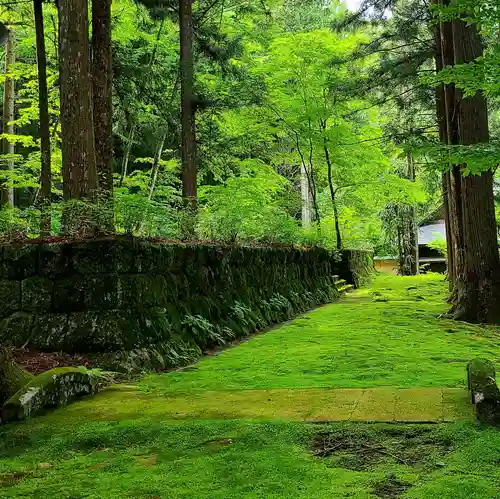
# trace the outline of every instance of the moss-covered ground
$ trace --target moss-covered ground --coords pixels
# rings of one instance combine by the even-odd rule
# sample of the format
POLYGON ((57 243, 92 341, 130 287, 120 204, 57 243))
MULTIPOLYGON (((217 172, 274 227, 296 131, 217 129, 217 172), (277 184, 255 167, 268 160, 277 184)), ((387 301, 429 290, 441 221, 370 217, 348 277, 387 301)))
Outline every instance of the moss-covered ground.
POLYGON ((142 388, 174 392, 190 392, 194 390, 213 390, 326 387, 332 388, 401 387, 465 387, 465 366, 472 356, 481 356, 495 361, 500 359, 499 343, 497 339, 500 328, 482 328, 439 318, 449 307, 444 301, 447 286, 441 275, 435 274, 408 278, 380 277, 370 286, 348 295, 342 302, 320 308, 272 331, 254 338, 236 348, 223 351, 218 355, 204 359, 195 366, 174 374, 146 377, 142 384, 142 388))
POLYGON ((145 377, 137 387, 119 387, 24 423, 0 427, 0 497, 113 499, 118 498, 355 498, 499 498, 500 483, 500 432, 469 421, 465 382, 465 365, 472 357, 481 356, 499 362, 498 328, 486 328, 459 323, 438 317, 446 311, 446 286, 441 276, 429 275, 415 278, 378 277, 371 286, 350 295, 340 302, 317 310, 179 372, 145 377), (451 406, 464 413, 439 418, 459 421, 437 424, 363 423, 370 415, 388 413, 386 421, 396 420, 389 399, 417 415, 451 406), (338 397, 348 404, 353 396, 360 396, 345 415, 350 421, 308 424, 314 411, 325 412, 344 406, 328 399, 338 397), (363 406, 367 416, 355 417, 356 411, 363 406))

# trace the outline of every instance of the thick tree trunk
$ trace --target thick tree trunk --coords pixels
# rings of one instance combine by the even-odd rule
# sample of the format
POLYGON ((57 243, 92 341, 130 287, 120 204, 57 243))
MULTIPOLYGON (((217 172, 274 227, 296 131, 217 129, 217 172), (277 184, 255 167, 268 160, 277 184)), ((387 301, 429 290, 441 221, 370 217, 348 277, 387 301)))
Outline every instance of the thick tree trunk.
POLYGON ((99 196, 105 198, 111 198, 113 191, 113 170, 112 165, 113 159, 112 122, 112 60, 111 37, 111 8, 112 0, 92 0, 92 74, 94 106, 93 111, 96 157, 96 164, 99 187, 99 196))
POLYGON ((110 198, 113 194, 113 83, 112 77, 113 70, 111 48, 111 6, 112 0, 92 0, 92 78, 94 97, 94 126, 97 174, 99 181, 99 195, 105 198, 110 198))
MULTIPOLYGON (((11 122, 15 120, 15 81, 10 77, 6 76, 4 84, 3 119, 3 133, 13 135, 15 132, 14 126, 11 122)), ((5 51, 5 74, 7 75, 12 69, 12 67, 15 63, 15 32, 11 29, 8 34, 8 38, 5 51)), ((3 184, 0 190, 0 206, 14 206, 14 189, 3 184)), ((15 154, 15 144, 3 138, 2 143, 2 153, 8 155, 15 154)), ((14 162, 9 159, 2 164, 2 169, 9 171, 14 170, 14 162)))
MULTIPOLYGON (((445 210, 447 210, 447 228, 448 276, 452 293, 450 301, 454 301, 456 294, 456 278, 460 261, 463 262, 464 243, 463 238, 461 188, 461 178, 460 165, 449 165, 449 171, 443 175, 443 190, 446 194, 445 210)), ((439 98, 440 87, 438 90, 438 116, 444 113, 444 118, 440 120, 438 118, 441 142, 447 145, 458 145, 458 127, 457 118, 458 101, 454 83, 442 85, 442 102, 439 98)), ((455 62, 453 36, 453 25, 451 21, 440 23, 438 33, 439 39, 436 43, 436 68, 439 72, 444 67, 453 66, 455 62)), ((436 0, 436 3, 449 4, 449 0, 436 0)))
POLYGON ((47 78, 46 70, 47 66, 44 31, 43 8, 43 0, 34 0, 34 20, 36 35, 37 64, 38 72, 39 98, 39 113, 41 165, 39 203, 41 212, 40 229, 40 237, 50 236, 51 231, 51 192, 52 184, 51 161, 50 126, 48 101, 47 78))
MULTIPOLYGON (((61 101, 62 152, 63 193, 65 201, 82 200, 95 200, 98 184, 96 165, 93 114, 92 84, 90 72, 90 47, 88 33, 89 24, 87 0, 58 0, 59 26, 61 101)), ((63 215, 64 232, 84 235, 95 233, 95 220, 91 210, 72 208, 63 215)))
POLYGON ((179 0, 180 36, 180 58, 181 92, 182 138, 182 194, 186 204, 195 213, 197 206, 197 174, 195 124, 193 102, 194 65, 193 48, 193 33, 192 0, 179 0))
POLYGON ((96 157, 96 168, 99 188, 98 193, 99 199, 102 203, 103 213, 99 220, 99 233, 114 233, 113 188, 113 148, 112 125, 112 57, 111 34, 111 8, 112 0, 92 0, 92 72, 93 94, 93 111, 96 157))
MULTIPOLYGON (((475 322, 497 322, 500 318, 500 263, 497 239, 493 190, 493 175, 491 170, 478 175, 461 176, 461 201, 464 249, 463 259, 459 259, 456 278, 457 288, 457 299, 454 315, 457 319, 475 322)), ((469 145, 488 142, 489 138, 487 106, 484 96, 479 92, 472 97, 465 97, 461 90, 456 89, 458 100, 458 139, 460 144, 469 145)), ((455 64, 468 63, 483 55, 483 49, 476 25, 455 19, 453 26, 455 64)))

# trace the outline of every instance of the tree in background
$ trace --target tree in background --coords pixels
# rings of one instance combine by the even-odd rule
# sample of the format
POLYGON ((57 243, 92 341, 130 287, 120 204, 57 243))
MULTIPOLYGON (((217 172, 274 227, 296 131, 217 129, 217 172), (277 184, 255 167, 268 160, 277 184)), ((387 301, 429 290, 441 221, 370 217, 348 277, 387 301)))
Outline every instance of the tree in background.
POLYGON ((179 0, 180 46, 180 70, 181 92, 182 150, 182 194, 186 204, 195 213, 197 205, 197 176, 196 153, 196 141, 195 130, 193 85, 194 81, 193 28, 192 0, 179 0))
POLYGON ((34 0, 33 6, 34 12, 34 22, 35 28, 38 78, 39 124, 41 162, 39 206, 41 211, 40 224, 40 234, 42 238, 50 235, 52 222, 51 213, 51 200, 52 182, 51 159, 50 128, 49 107, 47 81, 47 63, 45 43, 45 37, 43 13, 43 0, 34 0))
POLYGON ((4 70, 5 78, 4 83, 2 132, 4 136, 2 140, 2 152, 4 156, 4 164, 2 164, 2 169, 7 171, 8 173, 0 189, 0 205, 14 207, 14 188, 8 184, 11 182, 10 175, 14 168, 14 162, 12 157, 15 153, 15 142, 11 139, 15 132, 14 122, 15 118, 15 81, 11 74, 16 58, 16 44, 15 31, 9 28, 7 42, 5 46, 5 63, 4 70))

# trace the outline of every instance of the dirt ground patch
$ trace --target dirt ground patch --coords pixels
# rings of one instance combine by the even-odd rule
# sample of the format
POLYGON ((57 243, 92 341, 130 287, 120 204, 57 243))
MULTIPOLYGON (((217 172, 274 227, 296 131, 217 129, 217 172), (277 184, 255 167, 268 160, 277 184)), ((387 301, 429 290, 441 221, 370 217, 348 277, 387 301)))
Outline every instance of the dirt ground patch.
POLYGON ((365 471, 386 462, 394 462, 412 467, 439 466, 444 456, 453 450, 453 441, 447 436, 441 433, 438 425, 396 425, 388 424, 342 428, 335 428, 330 431, 323 431, 318 434, 313 445, 313 454, 319 457, 328 458, 330 466, 338 467, 358 471, 365 471))

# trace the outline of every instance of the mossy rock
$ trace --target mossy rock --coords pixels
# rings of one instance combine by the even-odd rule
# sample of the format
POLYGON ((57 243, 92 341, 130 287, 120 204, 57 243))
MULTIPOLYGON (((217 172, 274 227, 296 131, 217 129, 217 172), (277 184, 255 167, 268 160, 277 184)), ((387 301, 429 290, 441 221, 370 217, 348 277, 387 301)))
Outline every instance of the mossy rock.
POLYGON ((9 350, 2 347, 0 347, 0 406, 22 387, 32 380, 33 376, 16 364, 9 350))
POLYGON ((22 301, 21 306, 24 311, 45 311, 50 310, 52 304, 53 284, 52 280, 42 277, 32 277, 21 281, 21 291, 22 301))
POLYGON ((39 249, 38 274, 52 279, 64 277, 72 274, 74 271, 72 264, 72 247, 70 243, 60 244, 54 243, 56 244, 45 244, 39 245, 39 249))
POLYGON ((500 391, 497 385, 494 365, 491 361, 484 359, 474 359, 467 365, 468 381, 468 386, 470 391, 472 404, 473 404, 478 420, 485 423, 496 425, 500 425, 500 391))
POLYGON ((12 244, 4 246, 3 257, 3 270, 2 274, 4 278, 14 280, 21 280, 36 275, 39 250, 39 245, 33 244, 12 244))
POLYGON ((47 371, 31 380, 5 403, 2 409, 2 421, 7 422, 26 419, 36 415, 47 408, 63 405, 77 397, 94 394, 97 390, 97 377, 83 367, 79 368, 65 367, 47 371))
POLYGON ((0 317, 4 317, 9 315, 21 309, 21 287, 19 281, 11 280, 0 280, 0 317))
POLYGON ((34 315, 30 313, 20 312, 16 312, 8 317, 7 317, 0 321, 0 344, 10 344, 19 347, 23 345, 31 339, 33 331, 34 315))

